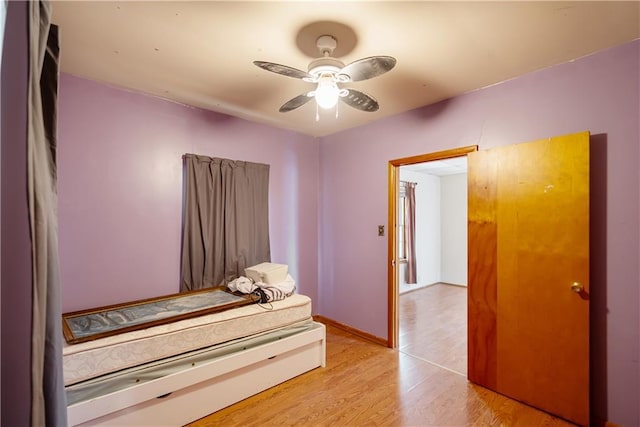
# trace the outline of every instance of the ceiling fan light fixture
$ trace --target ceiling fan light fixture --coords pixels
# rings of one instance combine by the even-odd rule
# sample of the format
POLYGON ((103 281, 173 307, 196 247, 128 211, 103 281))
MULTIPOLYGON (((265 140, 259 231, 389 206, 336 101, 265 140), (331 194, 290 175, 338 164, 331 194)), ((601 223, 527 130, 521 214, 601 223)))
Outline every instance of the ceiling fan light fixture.
POLYGON ((278 110, 283 113, 299 108, 314 98, 317 104, 316 113, 316 120, 319 120, 318 108, 329 109, 337 106, 338 100, 342 100, 347 105, 358 110, 368 112, 375 112, 380 108, 376 99, 365 93, 352 88, 347 89, 338 87, 338 84, 342 84, 367 80, 382 75, 396 66, 396 59, 389 56, 373 56, 354 61, 345 66, 343 62, 336 58, 331 56, 337 45, 337 40, 329 35, 322 35, 317 40, 317 46, 322 56, 313 60, 309 65, 308 72, 288 66, 266 61, 252 61, 255 65, 267 71, 302 80, 316 85, 315 90, 296 96, 283 104, 278 110))
POLYGON ((319 79, 317 87, 314 94, 318 106, 324 109, 330 109, 336 106, 341 92, 333 78, 330 76, 323 76, 319 79))

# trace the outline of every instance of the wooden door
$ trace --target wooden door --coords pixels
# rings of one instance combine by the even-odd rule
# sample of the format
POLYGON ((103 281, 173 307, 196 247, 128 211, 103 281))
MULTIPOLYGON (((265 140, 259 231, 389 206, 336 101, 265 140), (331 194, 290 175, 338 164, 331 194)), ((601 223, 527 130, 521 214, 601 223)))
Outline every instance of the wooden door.
POLYGON ((589 425, 589 132, 576 134, 468 153, 468 206, 469 282, 468 377, 473 382, 581 425, 589 425))

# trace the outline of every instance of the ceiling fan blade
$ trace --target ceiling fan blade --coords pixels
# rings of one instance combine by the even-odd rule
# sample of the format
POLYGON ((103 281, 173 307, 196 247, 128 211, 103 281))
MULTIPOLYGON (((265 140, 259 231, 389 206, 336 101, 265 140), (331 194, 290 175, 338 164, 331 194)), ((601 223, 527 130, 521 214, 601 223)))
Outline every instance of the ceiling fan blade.
POLYGON ((298 69, 287 66, 269 62, 259 61, 253 61, 254 64, 262 69, 289 77, 301 79, 304 78, 312 78, 313 76, 306 72, 298 69))
POLYGON ((280 113, 288 112, 300 107, 310 101, 313 97, 309 96, 306 94, 302 94, 293 98, 281 106, 279 110, 280 113))
POLYGON ((343 102, 352 107, 366 112, 374 112, 379 109, 379 105, 377 101, 372 97, 360 91, 353 89, 347 89, 349 93, 345 96, 340 98, 343 102))
POLYGON ((369 79, 385 73, 391 70, 396 64, 396 59, 389 56, 377 56, 360 59, 351 63, 340 70, 339 75, 348 75, 351 81, 360 81, 369 79))

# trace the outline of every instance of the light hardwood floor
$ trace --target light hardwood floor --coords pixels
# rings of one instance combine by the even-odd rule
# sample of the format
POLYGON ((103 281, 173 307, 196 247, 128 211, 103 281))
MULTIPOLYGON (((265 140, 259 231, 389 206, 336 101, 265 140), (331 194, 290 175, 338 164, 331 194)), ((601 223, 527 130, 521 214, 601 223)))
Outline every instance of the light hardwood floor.
POLYGON ((327 366, 309 372, 190 424, 192 427, 215 426, 258 426, 281 425, 314 426, 362 426, 366 425, 399 426, 570 426, 563 421, 470 383, 461 375, 435 366, 420 359, 364 340, 351 334, 329 326, 327 330, 327 366))
POLYGON ((399 342, 399 351, 429 361, 458 372, 465 376, 467 372, 467 287, 444 284, 436 284, 402 294, 399 298, 399 315, 400 319, 399 342))

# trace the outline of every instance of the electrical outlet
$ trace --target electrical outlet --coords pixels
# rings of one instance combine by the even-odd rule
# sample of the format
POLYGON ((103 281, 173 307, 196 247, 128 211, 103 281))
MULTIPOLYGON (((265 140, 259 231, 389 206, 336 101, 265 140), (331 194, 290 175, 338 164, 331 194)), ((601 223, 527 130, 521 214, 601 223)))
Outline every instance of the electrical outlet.
POLYGON ((384 236, 384 225, 378 225, 378 236, 384 236))

